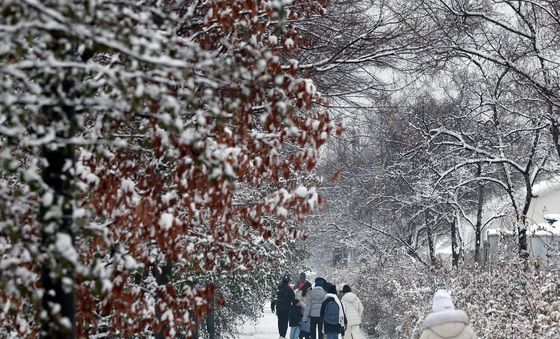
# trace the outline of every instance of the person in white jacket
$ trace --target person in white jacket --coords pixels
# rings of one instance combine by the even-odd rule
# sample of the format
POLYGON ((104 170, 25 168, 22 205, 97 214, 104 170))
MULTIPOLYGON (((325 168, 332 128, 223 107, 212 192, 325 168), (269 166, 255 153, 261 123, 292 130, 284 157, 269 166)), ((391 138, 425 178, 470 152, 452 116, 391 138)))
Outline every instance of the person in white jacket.
POLYGON ((469 324, 470 320, 466 313, 461 310, 456 310, 448 291, 444 290, 439 290, 434 294, 432 308, 432 313, 427 316, 423 323, 423 331, 420 339, 476 339, 476 336, 469 324))
POLYGON ((362 304, 360 300, 352 291, 349 285, 344 285, 342 291, 343 295, 341 300, 347 322, 344 337, 344 339, 361 339, 362 335, 360 326, 362 322, 363 311, 364 309, 362 304))
POLYGON ((320 312, 326 293, 326 292, 323 288, 326 282, 325 278, 317 277, 315 280, 315 286, 309 294, 306 305, 302 321, 305 322, 309 321, 310 327, 311 339, 323 339, 323 334, 322 330, 323 326, 323 320, 320 316, 320 312))

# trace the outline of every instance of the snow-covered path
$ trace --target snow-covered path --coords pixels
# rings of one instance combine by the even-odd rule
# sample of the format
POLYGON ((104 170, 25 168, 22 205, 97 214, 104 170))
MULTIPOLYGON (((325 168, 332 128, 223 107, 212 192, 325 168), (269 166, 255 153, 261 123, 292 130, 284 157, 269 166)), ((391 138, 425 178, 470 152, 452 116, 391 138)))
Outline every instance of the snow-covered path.
POLYGON ((240 339, 274 339, 278 338, 277 321, 276 315, 271 312, 270 307, 265 307, 264 314, 260 317, 256 323, 250 322, 245 323, 240 332, 240 339))
MULTIPOLYGON (((272 313, 269 307, 265 307, 264 314, 258 320, 256 323, 252 322, 246 322, 240 330, 240 335, 239 339, 278 339, 277 320, 276 315, 272 313)), ((366 339, 369 337, 364 334, 362 338, 366 339)), ((288 336, 289 334, 289 327, 288 329, 288 336)))

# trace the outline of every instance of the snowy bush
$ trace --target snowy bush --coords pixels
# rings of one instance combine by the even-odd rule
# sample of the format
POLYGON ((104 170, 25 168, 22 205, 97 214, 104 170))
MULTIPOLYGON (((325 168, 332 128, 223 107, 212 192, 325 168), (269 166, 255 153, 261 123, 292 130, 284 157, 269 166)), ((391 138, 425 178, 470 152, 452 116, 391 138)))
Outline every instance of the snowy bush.
POLYGON ((322 202, 314 188, 298 179, 316 166, 321 146, 336 128, 325 109, 315 107, 326 102, 294 63, 284 58, 305 46, 294 23, 324 13, 322 2, 302 0, 290 2, 298 9, 285 10, 281 2, 242 0, 186 1, 108 1, 29 0, 0 3, 0 289, 0 323, 12 336, 27 337, 92 337, 102 332, 121 337, 141 336, 172 337, 180 335, 192 336, 197 324, 210 310, 209 302, 220 298, 212 283, 223 275, 233 279, 237 274, 274 267, 281 254, 274 251, 289 239, 304 238, 297 222, 322 202), (256 243, 270 243, 265 249, 256 243))
POLYGON ((447 283, 456 302, 456 306, 464 310, 469 314, 475 330, 479 338, 558 338, 560 334, 560 302, 558 296, 560 292, 559 280, 560 276, 560 271, 540 271, 530 266, 522 259, 507 258, 502 260, 495 265, 489 266, 480 271, 471 266, 466 266, 447 274, 442 271, 438 272, 439 277, 447 283))
POLYGON ((423 266, 401 251, 396 251, 376 262, 369 263, 357 268, 347 268, 335 276, 329 277, 334 281, 350 285, 364 305, 364 331, 377 338, 404 338, 419 337, 418 329, 429 304, 431 293, 429 286, 433 285, 433 278, 423 266))
POLYGON ((366 331, 375 338, 419 338, 422 328, 422 321, 431 311, 432 296, 437 288, 446 288, 451 292, 456 308, 464 310, 470 317, 472 327, 479 338, 558 338, 560 334, 560 272, 556 270, 539 270, 522 259, 514 258, 503 258, 498 263, 481 268, 471 264, 466 264, 455 269, 439 268, 435 269, 426 267, 399 252, 395 252, 379 261, 361 266, 342 270, 332 279, 349 284, 365 304, 364 321, 366 331))

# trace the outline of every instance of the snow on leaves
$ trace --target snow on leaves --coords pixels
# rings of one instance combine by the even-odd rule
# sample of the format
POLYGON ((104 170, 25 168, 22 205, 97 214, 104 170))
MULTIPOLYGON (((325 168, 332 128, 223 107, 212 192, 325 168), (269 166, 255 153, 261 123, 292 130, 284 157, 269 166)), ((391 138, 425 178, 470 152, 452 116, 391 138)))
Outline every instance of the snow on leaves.
MULTIPOLYGON (((321 202, 314 188, 299 186, 298 174, 314 168, 320 148, 335 129, 326 112, 313 108, 315 102, 323 102, 311 81, 300 76, 295 62, 286 66, 286 56, 294 57, 298 47, 298 32, 288 21, 324 13, 326 2, 241 0, 140 3, 133 1, 92 1, 82 2, 24 0, 0 5, 0 135, 3 171, 0 176, 0 240, 2 304, 7 305, 0 313, 3 324, 11 323, 11 330, 28 336, 39 329, 34 317, 45 291, 37 273, 42 266, 48 265, 54 280, 77 295, 77 334, 85 336, 106 330, 126 336, 136 333, 189 334, 196 317, 202 316, 215 289, 196 283, 197 277, 218 272, 252 268, 264 264, 261 253, 250 245, 255 238, 270 239, 279 244, 288 236, 303 237, 288 221, 299 220, 321 202), (64 175, 63 194, 53 189, 43 175, 49 160, 43 154, 56 155, 69 148, 75 152, 76 160, 68 154, 58 170, 64 175), (69 271, 53 262, 53 255, 64 257, 69 271), (44 238, 46 228, 55 237, 44 238), (26 311, 13 313, 25 304, 26 311), (64 227, 72 219, 71 228, 64 227)), ((50 330, 63 332, 74 324, 68 318, 60 317, 50 330)))

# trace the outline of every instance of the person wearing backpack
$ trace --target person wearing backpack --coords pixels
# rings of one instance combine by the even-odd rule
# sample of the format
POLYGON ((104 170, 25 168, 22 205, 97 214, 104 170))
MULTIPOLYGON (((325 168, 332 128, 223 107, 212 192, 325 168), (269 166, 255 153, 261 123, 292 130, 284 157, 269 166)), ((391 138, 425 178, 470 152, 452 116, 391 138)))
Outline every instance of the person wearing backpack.
POLYGON ((328 291, 322 304, 320 313, 323 320, 324 331, 327 339, 338 339, 338 337, 344 327, 344 318, 345 320, 344 311, 342 305, 337 295, 336 285, 331 285, 328 291))
POLYGON ((289 286, 290 278, 288 275, 285 275, 282 280, 280 284, 276 295, 276 299, 271 303, 271 307, 272 313, 276 312, 278 319, 278 328, 280 339, 286 339, 286 335, 288 327, 290 315, 290 309, 295 298, 294 290, 289 286))
POLYGON ((345 314, 347 322, 344 337, 344 339, 360 339, 362 336, 360 327, 362 320, 363 312, 364 308, 360 300, 352 291, 349 285, 344 285, 342 291, 343 295, 341 301, 345 314))

